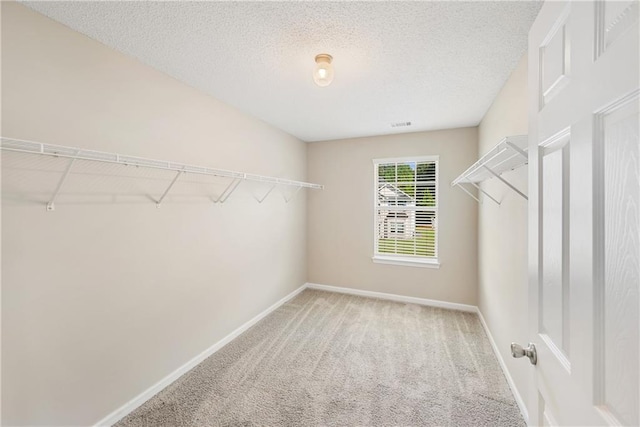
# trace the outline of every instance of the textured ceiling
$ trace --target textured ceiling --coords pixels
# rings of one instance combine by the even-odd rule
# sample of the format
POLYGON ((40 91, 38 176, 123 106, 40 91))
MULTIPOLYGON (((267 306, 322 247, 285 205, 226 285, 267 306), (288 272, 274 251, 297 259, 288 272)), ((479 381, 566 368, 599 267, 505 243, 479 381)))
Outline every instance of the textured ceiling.
POLYGON ((306 141, 311 141, 470 126, 477 125, 526 49, 528 31, 541 5, 536 2, 157 2, 24 2, 27 6, 215 97, 306 141), (335 81, 327 88, 316 87, 311 78, 315 55, 325 52, 334 56, 335 81), (410 127, 392 128, 391 122, 412 122, 410 127))

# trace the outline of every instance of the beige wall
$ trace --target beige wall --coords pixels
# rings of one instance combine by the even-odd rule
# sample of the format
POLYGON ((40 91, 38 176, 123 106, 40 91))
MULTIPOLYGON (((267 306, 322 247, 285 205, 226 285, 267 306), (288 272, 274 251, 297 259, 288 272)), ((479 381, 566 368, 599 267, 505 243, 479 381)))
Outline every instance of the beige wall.
MULTIPOLYGON (((225 206, 208 203, 168 203, 156 210, 154 203, 92 203, 58 204, 56 212, 46 212, 43 205, 25 200, 3 200, 2 225, 2 425, 87 425, 97 422, 306 281, 306 203, 304 194, 288 205, 276 191, 261 205, 252 198, 250 187, 240 186, 225 206)), ((20 5, 2 1, 2 123, 5 136, 305 180, 306 176, 306 145, 295 138, 260 122, 20 5)), ((14 176, 3 167, 3 196, 14 176)))
MULTIPOLYGON (((478 301, 480 309, 518 390, 525 402, 531 373, 531 366, 520 359, 513 359, 510 354, 510 343, 514 341, 526 345, 528 336, 527 267, 527 201, 495 179, 482 183, 483 188, 503 203, 499 206, 486 198, 479 210, 478 253, 479 282, 478 301)), ((485 153, 506 136, 526 134, 528 130, 527 113, 527 55, 525 54, 479 125, 479 145, 480 155, 485 153)), ((502 176, 526 193, 527 185, 527 168, 523 167, 502 176)))
POLYGON ((308 195, 308 276, 310 282, 315 283, 476 305, 477 275, 477 207, 475 202, 461 191, 450 186, 452 180, 476 160, 477 154, 477 128, 458 129, 311 143, 308 148, 308 172, 310 180, 323 183, 326 190, 308 195), (379 264, 372 263, 373 247, 374 195, 372 158, 440 155, 439 208, 439 255, 441 267, 437 269, 379 264))

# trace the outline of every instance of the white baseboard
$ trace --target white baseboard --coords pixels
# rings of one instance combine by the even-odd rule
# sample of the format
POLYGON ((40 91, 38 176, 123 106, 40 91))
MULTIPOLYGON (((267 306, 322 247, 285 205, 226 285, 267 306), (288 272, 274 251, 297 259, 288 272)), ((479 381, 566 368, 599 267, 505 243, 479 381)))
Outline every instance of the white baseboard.
POLYGON ((462 304, 429 299, 377 292, 348 288, 331 286, 312 283, 307 283, 306 288, 353 295, 369 297, 401 302, 456 310, 477 313, 477 306, 462 304))
POLYGON ((95 426, 111 426, 116 423, 187 372, 220 349, 282 305, 307 288, 326 291, 388 300, 456 310, 477 313, 491 344, 493 350, 524 418, 528 425, 528 411, 507 369, 504 361, 490 332, 482 314, 476 306, 414 297, 348 288, 330 286, 312 283, 306 283, 269 307, 202 352, 149 388, 96 423, 95 426))
POLYGON ((483 316, 480 310, 477 308, 477 313, 487 336, 489 340, 494 353, 506 378, 508 384, 510 388, 526 424, 529 425, 528 411, 524 402, 508 370, 505 362, 503 358, 483 316))
POLYGON ((194 367, 210 356, 282 305, 297 295, 307 287, 306 283, 263 311, 205 350, 140 394, 96 423, 95 426, 111 426, 136 409, 156 394, 165 388, 194 367))

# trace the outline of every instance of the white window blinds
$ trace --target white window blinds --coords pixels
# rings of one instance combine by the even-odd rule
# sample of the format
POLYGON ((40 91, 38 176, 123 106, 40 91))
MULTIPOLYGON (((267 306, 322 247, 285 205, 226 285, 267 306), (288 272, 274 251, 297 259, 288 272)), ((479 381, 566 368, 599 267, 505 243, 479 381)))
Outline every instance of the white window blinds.
POLYGON ((408 159, 386 159, 374 160, 375 180, 375 256, 392 257, 417 261, 437 260, 438 222, 438 157, 421 157, 408 159))

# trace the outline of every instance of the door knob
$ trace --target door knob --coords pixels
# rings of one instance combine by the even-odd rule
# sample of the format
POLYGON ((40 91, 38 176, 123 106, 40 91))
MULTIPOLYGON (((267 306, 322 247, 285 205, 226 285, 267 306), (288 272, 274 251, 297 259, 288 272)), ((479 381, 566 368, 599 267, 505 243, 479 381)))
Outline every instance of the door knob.
POLYGON ((531 364, 536 365, 537 363, 537 354, 535 345, 533 343, 529 343, 527 347, 525 348, 515 343, 511 343, 511 353, 514 358, 519 358, 525 356, 529 358, 531 364))

